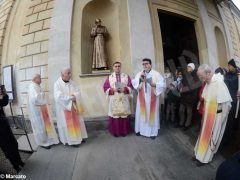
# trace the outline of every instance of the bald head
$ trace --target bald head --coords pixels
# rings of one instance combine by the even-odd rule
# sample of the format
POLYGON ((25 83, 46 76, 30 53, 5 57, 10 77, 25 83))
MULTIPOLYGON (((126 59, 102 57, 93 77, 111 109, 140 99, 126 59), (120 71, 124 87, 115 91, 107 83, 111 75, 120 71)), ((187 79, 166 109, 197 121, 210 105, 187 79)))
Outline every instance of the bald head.
POLYGON ((33 77, 32 81, 35 83, 40 85, 41 83, 41 75, 39 74, 35 74, 33 77))
POLYGON ((61 73, 62 80, 67 81, 69 81, 71 78, 71 69, 70 68, 66 68, 62 70, 61 73))

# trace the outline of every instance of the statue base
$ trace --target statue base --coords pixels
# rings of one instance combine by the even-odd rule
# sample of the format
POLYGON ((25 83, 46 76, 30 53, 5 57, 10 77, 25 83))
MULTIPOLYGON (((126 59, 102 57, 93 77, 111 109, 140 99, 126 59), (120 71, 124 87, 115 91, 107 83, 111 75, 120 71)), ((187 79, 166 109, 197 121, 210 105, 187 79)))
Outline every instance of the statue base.
POLYGON ((100 70, 94 69, 93 71, 92 69, 92 74, 99 74, 110 73, 110 70, 108 69, 104 70, 100 70))

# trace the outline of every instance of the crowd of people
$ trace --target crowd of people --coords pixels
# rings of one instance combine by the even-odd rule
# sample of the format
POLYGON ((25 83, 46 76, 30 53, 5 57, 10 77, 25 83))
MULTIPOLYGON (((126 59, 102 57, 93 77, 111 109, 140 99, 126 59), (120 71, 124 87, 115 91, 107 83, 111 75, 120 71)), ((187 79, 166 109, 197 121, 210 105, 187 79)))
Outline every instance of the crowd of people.
MULTIPOLYGON (((152 68, 152 63, 151 59, 146 58, 142 60, 143 69, 133 78, 121 71, 121 62, 113 62, 113 71, 106 79, 103 85, 103 90, 108 97, 109 107, 108 111, 109 121, 109 133, 116 137, 129 135, 131 110, 132 93, 134 89, 137 93, 135 115, 135 132, 136 136, 143 136, 151 138, 153 140, 158 136, 158 132, 160 128, 160 113, 165 112, 166 114, 165 118, 161 120, 167 125, 173 124, 175 128, 182 128, 185 132, 192 124, 192 120, 197 120, 199 125, 200 132, 194 149, 195 155, 192 160, 196 161, 197 166, 202 166, 212 161, 213 156, 217 151, 221 143, 226 145, 238 126, 239 120, 235 117, 238 98, 240 94, 238 90, 238 69, 233 59, 228 62, 228 70, 219 67, 215 72, 209 65, 205 64, 198 66, 193 63, 189 63, 186 68, 179 69, 175 72, 170 72, 169 68, 165 68, 166 72, 162 75, 152 68), (165 110, 160 112, 160 107, 161 103, 160 98, 162 94, 165 98, 165 110)), ((77 147, 82 143, 85 143, 88 137, 83 116, 83 107, 79 87, 71 79, 71 72, 70 68, 63 69, 60 76, 54 85, 54 97, 56 110, 58 134, 56 132, 49 110, 45 94, 41 87, 41 77, 38 73, 33 77, 32 82, 29 87, 28 98, 29 115, 36 143, 40 146, 46 149, 50 149, 52 145, 60 143, 77 147)), ((12 138, 12 142, 14 158, 5 153, 6 157, 11 161, 15 169, 19 171, 19 167, 24 165, 17 151, 17 144, 10 130, 5 129, 12 138)), ((0 112, 2 118, 0 122, 9 128, 2 107, 8 105, 7 94, 0 95, 0 103, 1 107, 0 112)), ((3 140, 2 129, 0 132, 0 145, 3 150, 6 144, 11 142, 3 140)), ((1 124, 0 128, 4 128, 1 124)))

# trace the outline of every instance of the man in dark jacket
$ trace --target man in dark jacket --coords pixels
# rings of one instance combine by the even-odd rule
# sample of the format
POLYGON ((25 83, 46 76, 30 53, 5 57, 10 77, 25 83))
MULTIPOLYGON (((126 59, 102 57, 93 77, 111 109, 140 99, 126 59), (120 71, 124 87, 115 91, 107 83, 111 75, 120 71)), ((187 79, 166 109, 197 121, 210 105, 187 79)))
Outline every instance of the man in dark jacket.
POLYGON ((235 117, 237 102, 237 95, 239 95, 238 88, 238 72, 236 64, 233 58, 228 63, 228 71, 225 76, 224 79, 230 93, 232 100, 232 104, 231 102, 232 107, 229 113, 225 132, 223 137, 222 144, 227 144, 231 139, 234 130, 237 130, 238 124, 238 119, 236 118, 235 117))
POLYGON ((8 96, 5 92, 4 87, 0 85, 0 147, 5 155, 6 157, 11 163, 16 171, 18 172, 21 170, 19 166, 24 166, 24 164, 21 159, 18 149, 18 144, 12 132, 8 122, 5 116, 5 114, 3 108, 5 106, 8 104, 9 97, 8 96))

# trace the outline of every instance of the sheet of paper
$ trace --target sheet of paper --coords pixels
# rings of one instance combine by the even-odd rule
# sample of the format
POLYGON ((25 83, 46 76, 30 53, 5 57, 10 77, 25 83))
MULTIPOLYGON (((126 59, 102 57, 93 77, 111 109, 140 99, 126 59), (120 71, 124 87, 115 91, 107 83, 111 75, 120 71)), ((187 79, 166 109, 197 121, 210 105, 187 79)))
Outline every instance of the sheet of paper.
POLYGON ((125 87, 125 85, 124 84, 120 82, 116 82, 115 85, 116 89, 121 89, 125 87))

